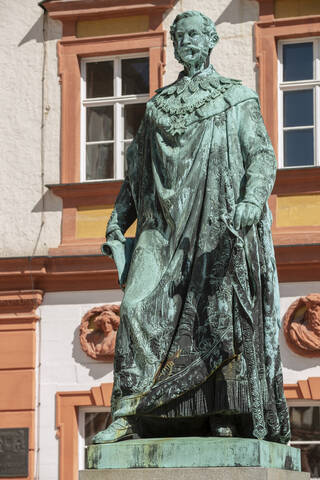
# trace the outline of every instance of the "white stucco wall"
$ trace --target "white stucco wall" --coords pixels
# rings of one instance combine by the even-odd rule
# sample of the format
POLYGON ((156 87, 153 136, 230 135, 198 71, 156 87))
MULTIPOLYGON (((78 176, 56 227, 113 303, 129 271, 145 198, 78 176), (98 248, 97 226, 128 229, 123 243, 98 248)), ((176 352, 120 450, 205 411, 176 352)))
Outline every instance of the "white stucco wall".
POLYGON ((176 15, 187 10, 198 10, 212 19, 215 23, 220 40, 212 53, 211 62, 219 73, 225 76, 235 78, 241 79, 245 85, 256 90, 256 62, 254 50, 254 39, 253 30, 254 22, 258 20, 259 16, 258 2, 254 0, 221 0, 217 1, 209 0, 178 0, 175 6, 164 18, 164 27, 168 33, 167 64, 164 84, 168 84, 176 80, 178 74, 182 68, 174 58, 173 48, 169 33, 170 27, 176 15))
POLYGON ((60 239, 60 217, 61 201, 46 191, 45 183, 59 183, 60 86, 57 72, 56 41, 61 35, 60 23, 48 20, 43 24, 43 11, 34 0, 22 0, 15 2, 8 0, 0 0, 0 49, 1 67, 0 86, 1 90, 0 105, 0 143, 1 147, 0 206, 0 222, 1 226, 0 249, 0 256, 21 256, 47 253, 48 247, 58 246, 60 239), (45 112, 44 127, 41 129, 43 108, 45 112))
MULTIPOLYGON (((304 380, 310 377, 320 377, 320 363, 319 358, 306 358, 298 355, 289 349, 283 334, 283 331, 281 330, 279 339, 282 363, 283 367, 284 383, 296 383, 300 380, 304 380)), ((292 283, 284 283, 280 284, 280 296, 281 314, 282 318, 291 304, 299 297, 308 295, 312 293, 320 293, 320 282, 310 282, 296 283, 292 283)))
POLYGON ((119 290, 101 291, 47 293, 39 310, 40 315, 39 332, 40 351, 39 358, 40 367, 39 380, 40 384, 39 393, 39 432, 38 445, 39 449, 38 462, 38 471, 40 480, 58 480, 58 441, 56 437, 55 422, 55 394, 59 391, 68 391, 87 390, 96 385, 113 381, 112 364, 91 359, 81 349, 79 338, 79 328, 82 316, 91 308, 108 303, 119 303, 123 293, 119 290))

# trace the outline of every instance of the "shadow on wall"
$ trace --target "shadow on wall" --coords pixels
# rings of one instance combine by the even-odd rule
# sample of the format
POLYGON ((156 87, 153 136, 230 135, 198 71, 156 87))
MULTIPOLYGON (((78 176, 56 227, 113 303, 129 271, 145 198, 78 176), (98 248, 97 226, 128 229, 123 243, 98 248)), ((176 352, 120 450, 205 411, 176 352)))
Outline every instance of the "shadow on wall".
POLYGON ((258 4, 256 0, 231 0, 229 5, 215 21, 215 24, 218 25, 224 23, 236 24, 243 23, 251 21, 257 21, 259 16, 258 9, 258 4), (253 7, 254 3, 256 6, 256 13, 253 7))
MULTIPOLYGON (((315 368, 319 366, 319 358, 308 358, 297 354, 290 349, 285 339, 283 331, 283 325, 279 335, 279 341, 281 357, 282 365, 289 370, 299 372, 303 371, 307 369, 315 368)), ((300 380, 300 378, 297 379, 300 380)))
POLYGON ((72 343, 72 357, 74 358, 75 362, 80 364, 88 369, 90 377, 95 380, 102 378, 113 370, 113 364, 105 361, 94 360, 87 356, 83 351, 81 347, 79 338, 80 334, 80 325, 74 330, 74 337, 72 343))
POLYGON ((44 212, 61 212, 62 210, 62 200, 51 192, 50 190, 47 190, 43 196, 40 199, 34 206, 32 210, 33 213, 44 212))
MULTIPOLYGON (((259 16, 259 9, 257 0, 231 0, 227 8, 223 11, 219 17, 215 19, 211 17, 217 26, 218 25, 223 23, 236 24, 243 23, 251 21, 257 21, 259 16), (256 5, 256 11, 252 8, 256 5)), ((183 6, 183 0, 176 0, 175 4, 176 6, 179 2, 180 8, 177 9, 177 14, 181 13, 186 9, 183 6)), ((194 10, 202 11, 201 4, 201 0, 197 6, 194 10)), ((164 15, 165 19, 170 13, 168 10, 164 15)))
MULTIPOLYGON (((47 14, 42 14, 34 24, 31 28, 21 40, 18 45, 19 47, 26 43, 31 41, 35 41, 38 43, 43 43, 44 35, 44 15, 47 14)), ((50 41, 51 40, 61 39, 61 30, 62 28, 60 22, 48 19, 48 25, 46 29, 46 40, 50 41)))

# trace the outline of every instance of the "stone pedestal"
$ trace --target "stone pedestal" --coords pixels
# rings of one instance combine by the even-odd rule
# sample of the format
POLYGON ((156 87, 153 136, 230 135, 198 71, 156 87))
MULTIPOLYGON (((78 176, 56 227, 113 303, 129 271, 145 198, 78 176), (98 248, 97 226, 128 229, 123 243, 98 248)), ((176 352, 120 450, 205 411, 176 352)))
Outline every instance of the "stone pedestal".
POLYGON ((176 437, 174 438, 144 439, 123 441, 118 443, 93 445, 88 447, 88 465, 90 469, 121 469, 144 468, 181 468, 214 467, 261 467, 267 469, 280 469, 300 472, 300 450, 289 446, 254 439, 234 438, 200 437, 176 437))
POLYGON ((214 468, 171 468, 117 469, 87 470, 80 472, 79 480, 310 480, 309 474, 299 472, 275 469, 274 468, 268 469, 256 467, 218 467, 214 468))

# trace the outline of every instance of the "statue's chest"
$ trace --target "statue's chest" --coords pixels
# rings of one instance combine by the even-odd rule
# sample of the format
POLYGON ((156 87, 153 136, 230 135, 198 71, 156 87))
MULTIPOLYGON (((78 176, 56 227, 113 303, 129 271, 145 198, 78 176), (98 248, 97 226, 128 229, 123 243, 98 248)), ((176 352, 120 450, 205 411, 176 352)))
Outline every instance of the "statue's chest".
POLYGON ((209 106, 221 93, 216 90, 198 90, 191 93, 189 89, 180 92, 176 91, 170 95, 170 89, 164 94, 157 95, 153 100, 149 113, 152 120, 158 129, 165 131, 168 135, 175 136, 184 134, 189 126, 199 121, 203 118, 203 107, 209 106))

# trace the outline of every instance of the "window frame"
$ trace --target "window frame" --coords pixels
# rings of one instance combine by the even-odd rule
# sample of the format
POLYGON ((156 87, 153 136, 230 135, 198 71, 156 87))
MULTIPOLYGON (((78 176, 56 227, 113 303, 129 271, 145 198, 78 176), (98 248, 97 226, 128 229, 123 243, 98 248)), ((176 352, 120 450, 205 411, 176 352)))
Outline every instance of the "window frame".
POLYGON ((121 95, 121 88, 122 84, 121 77, 121 62, 126 59, 143 58, 148 58, 150 67, 150 58, 147 51, 137 53, 103 56, 86 57, 81 59, 81 92, 80 147, 80 182, 112 181, 116 180, 120 180, 124 178, 124 159, 122 155, 122 149, 124 145, 129 143, 133 140, 126 140, 124 137, 124 112, 123 108, 125 105, 147 103, 150 97, 149 91, 144 94, 121 95), (103 179, 86 179, 86 147, 88 143, 86 140, 86 113, 87 107, 102 106, 108 105, 113 106, 113 121, 114 127, 113 140, 97 142, 90 142, 90 144, 97 144, 101 143, 114 145, 113 155, 114 177, 103 179), (86 67, 88 63, 95 63, 104 61, 113 61, 113 86, 115 95, 111 97, 86 98, 86 67))
POLYGON ((85 470, 85 456, 86 452, 85 437, 85 413, 100 413, 104 412, 111 413, 111 407, 105 406, 85 406, 83 407, 78 407, 78 465, 79 471, 85 470))
MULTIPOLYGON (((287 402, 288 408, 293 407, 320 407, 320 401, 318 400, 287 400, 287 402)), ((304 441, 300 441, 296 440, 292 441, 290 439, 289 444, 289 445, 296 448, 297 445, 320 445, 320 440, 304 441)), ((313 477, 312 476, 313 480, 320 480, 320 477, 313 477)))
POLYGON ((311 168, 320 166, 320 37, 301 37, 278 40, 278 128, 278 168, 282 169, 311 168), (283 106, 284 92, 289 91, 297 91, 300 90, 313 90, 313 100, 314 122, 313 126, 314 136, 314 162, 312 165, 284 166, 284 131, 293 130, 302 130, 310 127, 306 126, 298 127, 284 127, 284 110, 283 106), (283 82, 283 46, 290 44, 298 44, 299 43, 313 43, 313 62, 314 78, 310 80, 304 80, 283 82))

